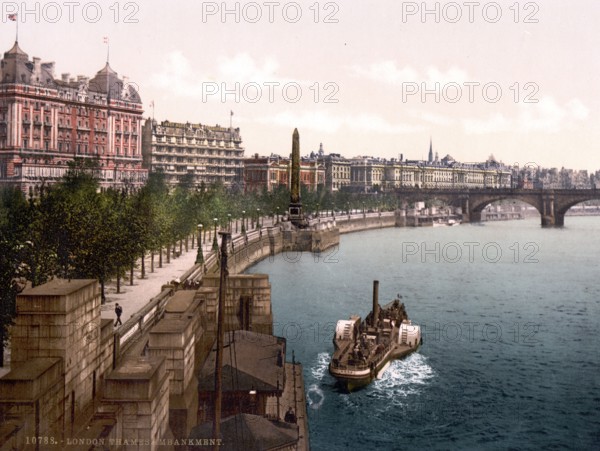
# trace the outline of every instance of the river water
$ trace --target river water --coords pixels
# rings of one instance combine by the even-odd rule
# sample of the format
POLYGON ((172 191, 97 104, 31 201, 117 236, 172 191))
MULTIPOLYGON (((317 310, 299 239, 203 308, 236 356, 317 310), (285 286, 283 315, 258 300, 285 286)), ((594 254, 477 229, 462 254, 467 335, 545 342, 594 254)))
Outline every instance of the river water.
POLYGON ((539 219, 431 228, 390 228, 343 235, 339 248, 326 251, 318 258, 308 253, 283 253, 253 266, 247 272, 270 274, 275 334, 287 338, 289 361, 293 349, 296 360, 303 364, 308 403, 311 448, 315 450, 368 449, 600 449, 600 217, 567 217, 564 229, 541 229, 539 219), (357 313, 363 317, 371 310, 372 280, 380 280, 379 298, 381 306, 401 293, 410 319, 422 326, 424 343, 418 352, 401 361, 394 361, 382 378, 362 390, 348 394, 339 392, 326 368, 333 350, 332 337, 336 321, 357 313))

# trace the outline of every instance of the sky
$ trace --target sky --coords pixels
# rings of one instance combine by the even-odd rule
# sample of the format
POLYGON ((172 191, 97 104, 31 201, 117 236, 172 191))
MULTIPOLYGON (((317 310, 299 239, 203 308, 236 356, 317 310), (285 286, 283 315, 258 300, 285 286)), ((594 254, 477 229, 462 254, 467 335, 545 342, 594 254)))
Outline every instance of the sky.
POLYGON ((240 127, 247 155, 290 154, 293 128, 299 128, 302 155, 317 151, 321 142, 326 152, 346 155, 417 159, 427 158, 430 138, 440 158, 448 154, 461 162, 480 162, 492 155, 507 164, 600 170, 600 91, 597 86, 600 63, 597 52, 600 47, 600 3, 595 0, 526 2, 509 1, 489 2, 405 2, 382 0, 375 2, 325 1, 203 2, 187 0, 169 2, 155 0, 131 2, 33 2, 1 2, 0 38, 6 52, 15 41, 16 25, 7 15, 17 12, 19 46, 32 57, 56 62, 56 78, 62 73, 91 76, 104 66, 108 52, 102 38, 109 37, 110 66, 139 89, 147 117, 163 120, 240 127))

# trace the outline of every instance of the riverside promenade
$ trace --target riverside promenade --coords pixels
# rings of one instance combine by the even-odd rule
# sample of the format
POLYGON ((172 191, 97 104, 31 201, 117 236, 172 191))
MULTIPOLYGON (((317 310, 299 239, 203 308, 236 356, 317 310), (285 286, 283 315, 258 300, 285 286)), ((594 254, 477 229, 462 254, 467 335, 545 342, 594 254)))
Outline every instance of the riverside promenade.
MULTIPOLYGON (((166 250, 163 250, 163 263, 160 269, 158 265, 158 255, 154 255, 154 272, 150 272, 151 262, 150 254, 145 257, 145 276, 142 280, 139 261, 134 273, 134 282, 131 286, 128 278, 121 281, 120 293, 117 292, 115 279, 106 284, 106 303, 101 306, 101 318, 115 320, 116 316, 114 311, 116 302, 120 304, 123 309, 122 319, 123 323, 146 306, 150 299, 162 292, 162 286, 174 280, 180 279, 180 276, 194 266, 198 251, 197 246, 189 247, 187 253, 184 246, 181 255, 176 257, 172 256, 167 264, 166 250)), ((214 229, 206 233, 206 239, 203 238, 202 244, 204 260, 208 259, 213 252, 212 245, 213 245, 214 229)), ((234 223, 232 238, 235 239, 241 236, 241 220, 234 223), (234 233, 237 225, 238 233, 234 233)), ((273 226, 273 221, 270 217, 261 219, 262 229, 273 226)), ((179 251, 179 245, 175 250, 179 251)))
MULTIPOLYGON (((101 318, 116 320, 116 316, 114 311, 116 302, 122 306, 123 312, 121 319, 123 323, 146 306, 151 299, 162 291, 162 286, 176 279, 194 266, 197 254, 197 247, 189 247, 187 253, 184 248, 180 256, 171 258, 167 264, 166 251, 163 249, 163 263, 162 268, 158 268, 158 255, 154 255, 154 272, 150 272, 150 255, 146 256, 145 264, 146 272, 144 279, 141 279, 141 275, 139 261, 134 274, 134 282, 131 286, 127 278, 121 281, 120 293, 116 293, 116 280, 111 280, 106 286, 106 304, 101 306, 101 318)), ((382 217, 376 213, 364 213, 355 212, 350 215, 338 214, 335 219, 340 227, 340 233, 347 233, 376 228, 394 226, 393 222, 388 221, 393 217, 388 213, 383 216, 389 220, 383 225, 376 220, 382 217), (364 219, 370 221, 363 224, 364 219)), ((202 243, 204 258, 205 262, 213 253, 212 247, 214 230, 210 230, 202 243)), ((264 217, 260 220, 262 233, 266 234, 267 228, 275 225, 277 221, 271 217, 264 217)), ((234 221, 232 239, 235 240, 241 237, 241 221, 234 221)), ((322 215, 321 218, 315 218, 311 220, 311 224, 321 221, 330 220, 331 216, 322 215)), ((256 230, 249 226, 249 232, 256 230)))

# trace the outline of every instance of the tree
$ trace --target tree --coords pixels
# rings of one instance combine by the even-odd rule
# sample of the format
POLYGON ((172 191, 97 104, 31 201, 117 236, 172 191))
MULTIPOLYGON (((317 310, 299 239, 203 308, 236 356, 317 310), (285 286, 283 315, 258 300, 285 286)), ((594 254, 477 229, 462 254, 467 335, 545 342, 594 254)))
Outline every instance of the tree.
POLYGON ((23 254, 29 246, 27 242, 27 203, 22 193, 14 188, 0 190, 0 366, 4 366, 3 354, 9 337, 9 327, 13 324, 13 320, 16 313, 16 296, 23 290, 25 280, 22 276, 23 268, 22 264, 23 254))

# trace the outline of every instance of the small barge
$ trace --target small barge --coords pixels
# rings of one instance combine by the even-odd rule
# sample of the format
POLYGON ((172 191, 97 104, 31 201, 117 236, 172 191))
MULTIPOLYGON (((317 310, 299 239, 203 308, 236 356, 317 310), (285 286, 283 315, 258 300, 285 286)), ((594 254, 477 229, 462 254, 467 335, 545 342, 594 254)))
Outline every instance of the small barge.
POLYGON ((422 342, 420 326, 414 324, 409 320, 403 303, 398 298, 381 308, 378 302, 379 281, 373 281, 373 308, 363 322, 359 316, 351 316, 349 320, 338 320, 333 341, 335 349, 329 367, 329 372, 345 390, 351 391, 369 384, 374 379, 380 377, 390 364, 391 360, 401 358, 415 351, 422 342))

